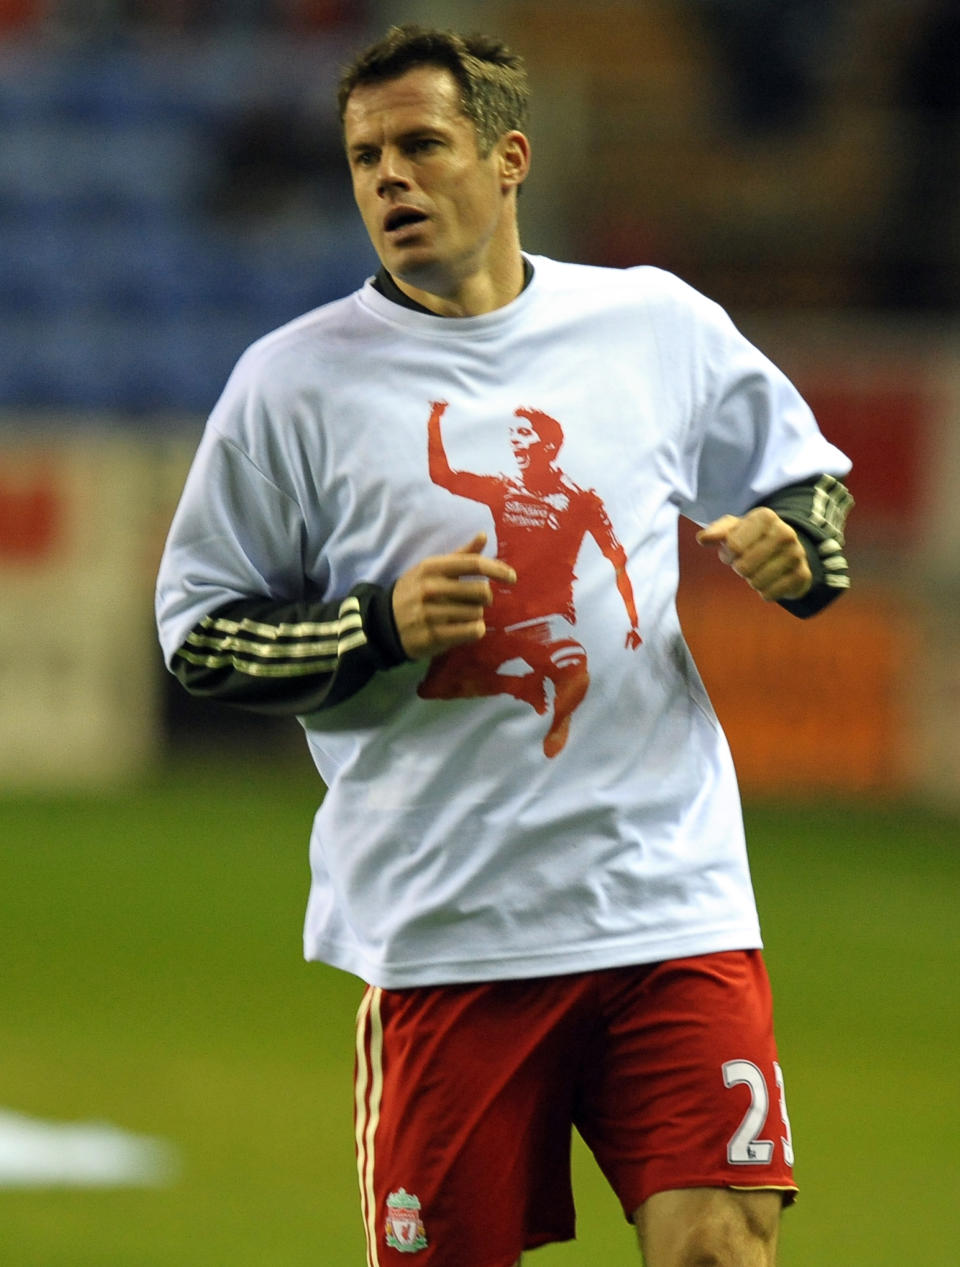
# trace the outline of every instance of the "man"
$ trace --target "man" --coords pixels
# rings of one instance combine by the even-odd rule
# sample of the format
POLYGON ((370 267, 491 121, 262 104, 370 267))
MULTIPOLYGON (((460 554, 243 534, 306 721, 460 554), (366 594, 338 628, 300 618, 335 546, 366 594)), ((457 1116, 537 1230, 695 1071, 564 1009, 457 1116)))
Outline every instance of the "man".
POLYGON ((798 393, 710 301, 658 269, 591 269, 521 254, 515 200, 530 165, 523 63, 494 40, 397 27, 345 72, 339 95, 355 199, 383 267, 360 291, 269 334, 242 357, 210 419, 171 530, 158 583, 158 621, 168 663, 189 690, 253 708, 298 715, 327 792, 314 826, 304 950, 367 981, 357 1026, 356 1141, 368 1267, 417 1259, 427 1267, 513 1267, 524 1249, 574 1236, 568 1142, 576 1124, 637 1228, 647 1267, 766 1267, 774 1262, 780 1209, 793 1196, 792 1148, 732 762, 675 618, 678 514, 704 525, 699 535, 764 598, 810 616, 849 584, 842 549, 848 460, 824 439, 798 393), (590 656, 589 683, 556 751, 546 751, 535 694, 476 688, 507 672, 507 650, 558 696, 563 685, 519 645, 495 645, 524 610, 553 639, 552 618, 576 616, 573 663, 590 656), (517 534, 480 473, 503 469, 503 418, 544 418, 533 498, 524 472, 514 519, 579 508, 568 546, 538 527, 513 563, 517 534), (442 657, 454 655, 467 688, 458 693, 442 657), (526 601, 561 566, 545 603, 526 601), (576 596, 567 584, 576 539, 576 596), (552 465, 562 434, 565 475, 552 465))
POLYGON ((559 422, 536 409, 517 408, 509 439, 522 478, 518 481, 505 476, 482 476, 450 468, 439 426, 448 402, 434 402, 428 425, 429 475, 435 483, 457 495, 488 505, 494 522, 500 560, 511 565, 518 578, 514 586, 492 586, 492 614, 481 642, 456 646, 435 659, 417 692, 424 699, 459 699, 502 692, 526 701, 541 715, 548 709, 547 682, 553 687, 553 719, 542 744, 546 756, 555 757, 566 743, 571 717, 588 690, 587 652, 570 634, 576 622, 574 602, 575 567, 584 536, 589 533, 615 570, 616 583, 631 623, 625 645, 640 646, 636 608, 624 553, 597 494, 577 487, 554 464, 564 436, 559 422))

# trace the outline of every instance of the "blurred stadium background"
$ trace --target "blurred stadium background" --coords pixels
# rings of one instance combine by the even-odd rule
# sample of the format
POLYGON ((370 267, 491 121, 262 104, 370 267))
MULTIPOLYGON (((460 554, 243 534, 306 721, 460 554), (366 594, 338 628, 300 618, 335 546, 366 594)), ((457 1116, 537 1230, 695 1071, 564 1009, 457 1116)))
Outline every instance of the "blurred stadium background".
MULTIPOLYGON (((730 737, 745 790, 804 1195, 785 1228, 784 1266, 953 1264, 959 1239, 957 901, 960 872, 960 9, 954 0, 409 0, 0 0, 0 938, 0 1263, 14 1267, 355 1264, 362 1260, 353 1178, 350 1089, 355 981, 298 961, 309 822, 319 794, 295 727, 197 705, 166 679, 152 629, 152 584, 164 534, 204 418, 241 350, 263 332, 358 285, 373 267, 341 162, 332 94, 339 64, 392 21, 414 20, 500 32, 527 56, 534 88, 535 168, 521 209, 526 249, 596 263, 665 265, 720 301, 806 392, 828 434, 855 458, 849 549, 856 591, 820 620, 804 627, 765 609, 685 538, 683 612, 690 641, 730 737), (123 1128, 160 1171, 81 1177, 71 1124, 101 1122, 123 1128)), ((545 1267, 635 1262, 629 1236, 590 1162, 577 1150, 582 1239, 531 1256, 545 1267)))

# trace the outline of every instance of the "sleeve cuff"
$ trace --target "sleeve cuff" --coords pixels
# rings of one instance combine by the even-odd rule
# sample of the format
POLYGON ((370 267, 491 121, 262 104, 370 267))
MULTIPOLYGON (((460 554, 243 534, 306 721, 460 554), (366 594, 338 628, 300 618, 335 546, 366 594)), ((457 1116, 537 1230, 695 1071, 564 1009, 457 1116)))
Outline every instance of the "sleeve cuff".
POLYGON ((392 603, 393 585, 386 588, 365 584, 355 590, 364 608, 364 626, 370 648, 379 668, 390 668, 408 662, 410 658, 404 651, 395 622, 392 603))
POLYGON ((826 569, 820 551, 820 544, 800 525, 792 523, 800 541, 804 548, 813 579, 810 588, 802 598, 779 600, 779 605, 796 617, 803 619, 808 618, 818 613, 835 600, 844 590, 828 583, 826 569))

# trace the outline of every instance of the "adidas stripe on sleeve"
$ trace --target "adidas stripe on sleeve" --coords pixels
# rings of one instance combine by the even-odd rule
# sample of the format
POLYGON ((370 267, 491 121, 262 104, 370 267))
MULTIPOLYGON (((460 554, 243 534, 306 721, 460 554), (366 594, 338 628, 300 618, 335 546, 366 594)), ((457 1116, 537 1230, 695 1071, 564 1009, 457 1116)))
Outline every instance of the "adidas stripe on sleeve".
POLYGON ((391 612, 391 589, 361 583, 343 599, 326 602, 279 603, 259 598, 232 601, 198 621, 174 655, 172 669, 188 692, 266 713, 287 714, 307 713, 332 706, 357 693, 377 670, 400 664, 407 659, 397 635, 391 612))
POLYGON ((805 548, 813 577, 812 589, 800 600, 782 600, 780 605, 793 614, 803 618, 816 614, 850 587, 849 569, 844 551, 844 538, 846 519, 855 501, 843 482, 830 475, 824 474, 815 479, 788 486, 765 498, 761 504, 772 509, 785 521, 796 529, 805 548))

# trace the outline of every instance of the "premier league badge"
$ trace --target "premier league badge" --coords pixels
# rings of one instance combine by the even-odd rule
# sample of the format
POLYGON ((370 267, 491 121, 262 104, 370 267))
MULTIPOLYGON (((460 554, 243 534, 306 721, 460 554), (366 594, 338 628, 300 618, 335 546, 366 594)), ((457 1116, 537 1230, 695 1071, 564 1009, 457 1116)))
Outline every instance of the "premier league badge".
POLYGON ((407 1193, 402 1186, 398 1191, 390 1194, 387 1199, 386 1208, 386 1245, 402 1253, 414 1253, 427 1247, 427 1240, 421 1214, 421 1202, 415 1195, 407 1193))

